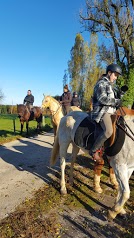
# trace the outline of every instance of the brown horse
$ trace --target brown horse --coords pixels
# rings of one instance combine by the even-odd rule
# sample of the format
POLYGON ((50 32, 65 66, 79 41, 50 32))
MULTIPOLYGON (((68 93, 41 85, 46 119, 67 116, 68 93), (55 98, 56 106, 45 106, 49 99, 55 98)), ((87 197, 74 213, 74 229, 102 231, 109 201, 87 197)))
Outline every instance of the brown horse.
POLYGON ((17 105, 17 109, 18 117, 20 118, 21 128, 21 133, 20 131, 21 135, 23 131, 24 122, 26 122, 26 133, 28 137, 29 121, 36 120, 37 122, 37 129, 38 133, 40 129, 41 129, 42 121, 42 111, 40 107, 34 106, 30 112, 29 108, 26 105, 20 104, 17 105))

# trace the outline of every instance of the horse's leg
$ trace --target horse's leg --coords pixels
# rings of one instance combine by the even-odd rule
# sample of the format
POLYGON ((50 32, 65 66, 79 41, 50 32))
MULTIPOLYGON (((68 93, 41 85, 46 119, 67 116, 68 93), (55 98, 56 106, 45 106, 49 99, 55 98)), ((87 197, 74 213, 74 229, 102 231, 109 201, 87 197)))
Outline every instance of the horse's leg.
POLYGON ((41 132, 42 122, 42 116, 40 116, 40 117, 36 119, 37 123, 37 129, 36 127, 37 133, 41 132))
POLYGON ((42 113, 39 118, 39 129, 40 133, 42 129, 42 122, 43 118, 42 113))
POLYGON ((70 173, 69 182, 72 186, 73 184, 73 171, 74 165, 76 158, 77 155, 79 151, 79 147, 78 147, 74 144, 72 142, 72 151, 71 162, 70 173))
POLYGON ((24 121, 23 123, 21 120, 21 130, 20 134, 22 134, 23 130, 24 121))
MULTIPOLYGON (((128 182, 129 184, 129 180, 133 172, 133 169, 128 169, 128 182)), ((120 215, 125 215, 126 214, 126 210, 123 208, 125 207, 123 207, 120 212, 120 215)))
POLYGON ((65 171, 66 163, 65 158, 66 160, 67 151, 69 144, 65 142, 61 143, 60 144, 60 160, 61 174, 61 194, 63 195, 67 194, 67 192, 65 182, 65 171))
POLYGON ((115 189, 117 190, 118 188, 118 182, 117 182, 115 174, 113 169, 110 165, 109 163, 109 171, 110 181, 114 188, 115 189))
POLYGON ((57 126, 53 123, 54 136, 54 142, 55 140, 57 130, 57 126))
POLYGON ((117 215, 117 214, 121 213, 121 214, 125 212, 124 207, 124 205, 129 198, 130 196, 129 179, 133 171, 132 168, 130 172, 128 172, 128 170, 127 165, 123 165, 119 167, 119 171, 118 168, 113 169, 115 170, 115 171, 119 186, 118 194, 117 197, 116 202, 113 208, 111 208, 113 209, 108 211, 108 218, 110 219, 114 219, 117 215))
POLYGON ((36 122, 37 120, 37 125, 36 132, 39 133, 39 123, 37 119, 36 122))
POLYGON ((103 193, 101 192, 103 191, 100 185, 100 178, 102 169, 104 164, 104 160, 102 159, 100 160, 95 162, 94 169, 94 176, 93 183, 95 192, 99 193, 103 193))
POLYGON ((29 122, 27 120, 26 123, 26 134, 28 137, 28 131, 29 133, 28 129, 29 127, 29 122))
POLYGON ((39 130, 41 133, 42 125, 42 121, 40 121, 39 124, 39 130))

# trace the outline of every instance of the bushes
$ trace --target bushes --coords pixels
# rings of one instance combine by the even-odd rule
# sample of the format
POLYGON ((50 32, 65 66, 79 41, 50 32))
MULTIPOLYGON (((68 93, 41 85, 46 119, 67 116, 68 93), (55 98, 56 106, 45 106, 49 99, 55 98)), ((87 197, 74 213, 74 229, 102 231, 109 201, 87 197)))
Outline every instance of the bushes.
POLYGON ((15 105, 0 105, 0 114, 17 114, 17 106, 15 105))

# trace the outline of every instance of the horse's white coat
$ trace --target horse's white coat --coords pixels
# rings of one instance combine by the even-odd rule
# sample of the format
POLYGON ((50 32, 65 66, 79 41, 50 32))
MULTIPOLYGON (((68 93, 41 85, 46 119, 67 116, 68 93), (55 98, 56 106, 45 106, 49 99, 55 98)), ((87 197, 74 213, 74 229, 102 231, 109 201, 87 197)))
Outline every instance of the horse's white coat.
MULTIPOLYGON (((134 170, 134 142, 131 138, 126 135, 126 138, 123 146, 121 150, 116 156, 110 157, 109 156, 111 166, 112 166, 116 175, 116 177, 119 183, 119 187, 118 194, 115 205, 112 209, 112 211, 109 211, 109 215, 111 218, 115 218, 118 213, 124 213, 124 206, 125 202, 129 199, 130 193, 129 183, 129 179, 131 175, 134 170)), ((72 151, 72 166, 79 150, 78 146, 75 145, 74 141, 74 137, 76 130, 80 123, 87 115, 86 113, 80 112, 71 112, 66 116, 61 119, 56 138, 52 152, 51 161, 52 164, 56 163, 55 162, 58 149, 60 149, 61 169, 61 192, 66 195, 65 174, 65 160, 69 144, 72 143, 73 146, 72 151)), ((134 127, 133 116, 129 116, 131 117, 126 117, 125 119, 129 127, 134 131, 134 127)), ((83 148, 81 148, 84 152, 83 148)))
MULTIPOLYGON (((133 146, 134 148, 134 142, 130 137, 126 136, 124 144, 120 152, 116 155, 112 157, 109 157, 111 166, 113 167, 119 186, 119 187, 116 204, 115 205, 113 209, 109 212, 113 219, 114 218, 115 218, 118 213, 121 212, 124 206, 125 202, 129 199, 130 195, 129 179, 132 174, 134 170, 134 151, 133 146)), ((134 125, 133 116, 126 116, 125 119, 128 125, 131 129, 133 132, 134 130, 134 125)))

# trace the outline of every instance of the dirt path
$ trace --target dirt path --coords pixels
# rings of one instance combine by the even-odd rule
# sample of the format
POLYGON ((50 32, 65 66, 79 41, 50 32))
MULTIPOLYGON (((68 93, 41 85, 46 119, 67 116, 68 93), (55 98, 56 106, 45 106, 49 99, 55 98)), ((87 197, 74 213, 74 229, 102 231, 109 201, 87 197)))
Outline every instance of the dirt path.
POLYGON ((54 139, 53 137, 53 133, 45 133, 45 134, 30 138, 24 138, 8 143, 7 143, 0 147, 0 192, 0 219, 6 217, 9 213, 13 211, 17 205, 21 203, 25 198, 32 196, 33 192, 46 183, 50 183, 50 175, 51 171, 49 167, 49 162, 52 145, 54 139))
MULTIPOLYGON (((26 138, 8 143, 7 143, 0 147, 0 216, 1 223, 0 232, 2 231, 3 223, 7 234, 0 237, 4 238, 15 237, 15 238, 22 237, 28 238, 32 237, 37 238, 66 238, 71 237, 84 238, 88 237, 95 238, 120 238, 132 238, 134 237, 132 233, 134 221, 134 216, 133 209, 134 205, 133 201, 134 197, 133 182, 134 178, 133 175, 130 182, 131 192, 131 196, 126 206, 128 213, 127 220, 120 217, 109 223, 107 219, 107 211, 109 207, 113 206, 115 199, 116 193, 109 182, 108 172, 108 168, 104 168, 102 175, 101 182, 104 193, 102 194, 96 194, 93 190, 93 161, 81 155, 78 156, 74 169, 74 186, 72 187, 68 184, 69 176, 69 171, 70 163, 67 163, 66 172, 66 178, 68 195, 62 198, 59 192, 60 188, 59 160, 54 168, 49 168, 49 162, 51 150, 54 138, 53 137, 53 133, 47 133, 36 137, 26 138), (33 198, 33 202, 28 201, 28 205, 23 207, 23 203, 21 210, 18 210, 10 216, 9 214, 14 211, 16 207, 28 198, 33 198), (36 196, 34 191, 40 189, 42 190, 36 196), (43 186, 48 184, 50 186, 43 186)), ((66 161, 69 162, 69 156, 66 161)), ((68 152, 70 152, 71 147, 70 147, 68 152)))

